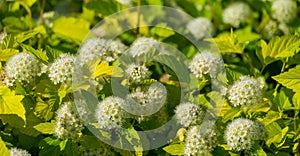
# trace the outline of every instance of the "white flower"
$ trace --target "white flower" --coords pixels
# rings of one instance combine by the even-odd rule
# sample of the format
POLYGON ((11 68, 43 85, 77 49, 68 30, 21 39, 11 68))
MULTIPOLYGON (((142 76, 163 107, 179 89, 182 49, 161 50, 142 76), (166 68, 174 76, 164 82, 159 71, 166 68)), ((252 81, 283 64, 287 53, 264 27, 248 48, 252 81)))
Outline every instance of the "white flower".
POLYGON ((276 35, 277 32, 278 34, 278 25, 275 21, 271 20, 265 25, 265 26, 262 31, 262 35, 265 37, 263 38, 270 39, 275 35, 276 35))
POLYGON ((175 113, 175 117, 177 120, 177 122, 185 127, 189 127, 190 125, 199 124, 201 120, 202 114, 203 116, 203 111, 200 107, 200 106, 194 103, 188 102, 184 102, 186 103, 180 103, 176 108, 175 113))
POLYGON ((263 140, 265 137, 266 132, 265 131, 262 124, 258 123, 258 121, 254 121, 247 119, 243 118, 239 118, 232 121, 232 122, 228 124, 225 131, 224 138, 230 150, 238 151, 245 150, 250 150, 256 140, 263 140), (263 137, 263 138, 260 137, 264 136, 263 137))
POLYGON ((51 80, 55 83, 53 84, 63 83, 69 85, 71 84, 72 80, 72 74, 74 71, 74 69, 75 57, 67 54, 63 54, 59 56, 61 57, 57 59, 56 59, 49 69, 49 74, 50 80, 51 80))
POLYGON ((81 63, 83 64, 88 62, 91 61, 95 60, 104 56, 107 50, 106 48, 107 42, 105 39, 95 38, 91 38, 93 39, 89 39, 86 43, 85 42, 82 46, 79 51, 79 58, 81 63))
POLYGON ((135 57, 142 56, 142 55, 147 53, 155 48, 159 45, 159 42, 156 40, 152 38, 142 37, 138 38, 133 42, 133 43, 129 49, 128 53, 129 53, 130 56, 135 57))
POLYGON ((250 108, 255 105, 259 105, 262 101, 263 96, 263 92, 262 90, 264 86, 262 80, 257 79, 247 76, 241 76, 239 79, 239 81, 234 82, 233 85, 229 88, 228 93, 228 98, 233 105, 235 107, 240 106, 244 107, 248 107, 250 108))
POLYGON ((220 68, 222 65, 222 60, 210 52, 208 51, 204 51, 204 52, 196 54, 192 60, 189 64, 189 68, 194 75, 198 78, 202 78, 204 76, 202 75, 210 74, 211 77, 215 77, 218 72, 219 72, 220 68))
POLYGON ((123 53, 125 52, 126 48, 126 46, 122 43, 118 41, 108 40, 103 39, 99 38, 92 38, 94 39, 90 39, 85 43, 83 45, 80 49, 79 52, 79 58, 81 62, 81 64, 87 63, 87 62, 95 60, 100 58, 101 60, 101 62, 110 62, 115 61, 117 57, 118 57, 123 53))
POLYGON ((249 5, 243 2, 235 2, 226 7, 225 10, 223 12, 223 19, 224 23, 229 24, 234 27, 236 27, 236 28, 240 26, 240 24, 245 23, 247 19, 251 17, 251 9, 249 5))
POLYGON ((79 135, 79 134, 83 128, 83 125, 86 120, 88 115, 88 111, 85 102, 81 101, 77 101, 77 102, 81 102, 82 105, 80 107, 75 107, 80 105, 81 104, 76 104, 76 106, 75 106, 74 102, 67 102, 63 103, 57 111, 56 121, 55 134, 58 138, 65 139, 74 139, 74 140, 78 139, 79 135))
POLYGON ((217 134, 213 123, 211 122, 205 122, 200 125, 194 126, 190 128, 186 134, 185 145, 185 155, 190 156, 199 155, 203 155, 207 156, 212 154, 210 153, 215 145, 217 140, 217 134))
POLYGON ((136 91, 131 93, 127 95, 126 100, 125 110, 131 114, 136 115, 144 116, 148 116, 153 114, 159 111, 160 109, 165 103, 167 96, 167 91, 165 87, 160 83, 153 83, 149 88, 147 91, 142 91, 137 89, 136 91))
POLYGON ((187 24, 187 27, 192 34, 196 39, 201 39, 205 37, 211 37, 214 33, 214 26, 210 20, 206 18, 202 17, 198 18, 197 18, 191 21, 187 24))
POLYGON ((124 5, 128 5, 132 3, 132 0, 117 0, 118 2, 124 5))
POLYGON ((39 68, 38 63, 34 56, 31 54, 26 52, 22 52, 11 57, 9 61, 7 63, 5 69, 5 71, 7 79, 13 82, 16 80, 17 80, 20 82, 26 81, 28 83, 36 76, 39 71, 39 68))
POLYGON ((146 79, 149 75, 149 71, 147 67, 143 65, 130 64, 126 70, 127 71, 125 71, 129 81, 135 83, 139 83, 146 79))
POLYGON ((98 124, 101 129, 112 129, 116 128, 121 127, 122 123, 122 118, 124 117, 124 113, 121 107, 121 106, 125 105, 125 100, 122 100, 124 99, 117 97, 111 96, 104 99, 104 100, 99 103, 98 103, 95 114, 95 118, 97 119, 98 124))
POLYGON ((279 22, 288 23, 292 21, 297 15, 297 5, 295 1, 291 0, 274 0, 272 3, 272 14, 273 18, 278 20, 279 22))
POLYGON ((10 156, 30 156, 32 155, 25 150, 17 148, 12 148, 10 149, 9 150, 10 156))

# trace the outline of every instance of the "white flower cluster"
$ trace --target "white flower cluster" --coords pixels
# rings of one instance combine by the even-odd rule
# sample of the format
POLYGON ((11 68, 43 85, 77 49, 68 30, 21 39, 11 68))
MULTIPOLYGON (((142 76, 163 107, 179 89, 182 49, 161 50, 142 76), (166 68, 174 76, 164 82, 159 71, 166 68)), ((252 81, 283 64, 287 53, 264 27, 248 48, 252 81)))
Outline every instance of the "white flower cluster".
POLYGON ((129 50, 128 53, 130 56, 135 57, 142 56, 142 55, 147 53, 155 48, 159 45, 159 42, 156 40, 152 38, 143 37, 139 37, 141 38, 138 38, 134 41, 129 50))
POLYGON ((56 59, 54 63, 50 66, 49 71, 49 76, 50 80, 54 82, 54 84, 63 83, 69 85, 71 84, 72 80, 72 75, 74 71, 75 57, 67 54, 63 54, 59 56, 61 57, 57 59, 56 59))
POLYGON ((178 123, 184 126, 184 127, 188 127, 191 125, 199 124, 201 120, 202 114, 203 116, 203 111, 200 106, 194 103, 188 102, 184 102, 186 103, 181 103, 176 107, 175 112, 175 117, 178 123))
POLYGON ((9 149, 10 156, 31 156, 30 152, 29 154, 28 151, 21 149, 16 148, 13 148, 9 149))
POLYGON ((65 139, 74 139, 74 140, 78 139, 79 135, 79 134, 83 128, 84 121, 88 118, 88 111, 86 106, 84 102, 82 101, 77 101, 82 103, 82 104, 79 108, 75 107, 80 105, 78 104, 75 106, 74 102, 67 102, 63 103, 61 107, 58 109, 56 119, 57 123, 56 124, 55 130, 55 134, 58 138, 65 139))
POLYGON ((267 39, 271 39, 275 34, 276 36, 276 32, 277 33, 279 29, 278 30, 278 25, 275 21, 271 20, 265 25, 265 26, 262 31, 262 33, 263 37, 267 39))
POLYGON ((129 81, 133 83, 139 83, 146 79, 149 75, 149 71, 147 67, 143 65, 130 64, 126 70, 125 71, 125 72, 127 76, 129 81))
POLYGON ((153 83, 149 88, 148 90, 144 92, 139 89, 136 91, 127 95, 126 100, 125 109, 130 113, 134 115, 142 115, 140 114, 147 116, 155 113, 158 112, 165 102, 167 97, 167 91, 165 87, 160 83, 153 83))
POLYGON ((185 145, 185 155, 188 156, 202 155, 204 156, 211 155, 211 153, 210 153, 215 145, 217 140, 217 133, 214 126, 212 122, 206 121, 208 122, 205 122, 200 125, 194 126, 190 128, 186 134, 185 145))
POLYGON ((20 82, 26 81, 28 83, 36 76, 39 71, 38 61, 35 58, 32 54, 26 52, 22 52, 15 55, 10 58, 5 67, 6 79, 12 83, 10 83, 6 84, 10 86, 17 80, 20 82))
POLYGON ((272 3, 272 14, 273 18, 279 21, 279 22, 288 23, 292 21, 297 15, 297 5, 295 1, 291 0, 274 0, 272 3))
POLYGON ((222 65, 222 60, 210 52, 208 51, 204 51, 204 52, 196 54, 192 60, 189 64, 189 68, 194 75, 198 78, 202 78, 204 76, 202 75, 210 74, 211 77, 215 77, 219 70, 222 65))
POLYGON ((202 17, 198 18, 197 18, 191 21, 187 24, 187 27, 193 36, 197 39, 201 39, 205 37, 211 37, 214 33, 214 26, 212 22, 209 19, 202 17))
POLYGON ((235 2, 226 7, 225 10, 223 12, 223 19, 224 23, 229 24, 234 27, 237 28, 241 25, 239 24, 245 23, 247 19, 251 17, 251 15, 252 11, 250 7, 247 3, 241 2, 235 2))
POLYGON ((242 118, 238 118, 229 123, 226 128, 224 138, 230 150, 238 151, 245 150, 250 150, 254 143, 258 140, 264 140, 266 137, 266 132, 262 124, 257 121, 253 121, 248 119, 242 118))
POLYGON ((79 52, 79 57, 81 64, 83 64, 96 59, 101 58, 102 60, 100 61, 105 62, 110 62, 115 61, 116 58, 121 54, 125 52, 126 48, 126 46, 122 43, 118 41, 108 40, 103 39, 99 38, 94 38, 90 39, 85 43, 83 45, 80 49, 79 52))
POLYGON ((122 120, 124 116, 124 113, 121 107, 125 105, 125 100, 122 100, 124 99, 117 97, 111 96, 106 98, 98 104, 96 109, 95 116, 97 120, 98 124, 101 129, 112 129, 116 128, 121 127, 122 123, 122 120))
POLYGON ((239 79, 239 81, 234 82, 232 86, 229 88, 228 93, 228 98, 234 107, 238 107, 239 106, 251 108, 252 106, 260 104, 262 102, 263 94, 263 90, 264 84, 262 80, 247 76, 241 76, 239 79))

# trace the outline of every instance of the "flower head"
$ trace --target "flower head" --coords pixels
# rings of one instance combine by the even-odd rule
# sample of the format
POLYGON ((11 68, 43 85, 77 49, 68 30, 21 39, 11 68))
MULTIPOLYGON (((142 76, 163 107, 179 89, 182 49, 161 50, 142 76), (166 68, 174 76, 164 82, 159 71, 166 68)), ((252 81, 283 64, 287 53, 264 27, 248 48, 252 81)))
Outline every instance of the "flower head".
POLYGON ((198 39, 201 39, 205 37, 209 37, 213 35, 214 31, 214 26, 210 20, 206 18, 202 17, 201 17, 193 20, 187 24, 187 27, 194 37, 198 39))
POLYGON ((273 18, 278 20, 279 22, 288 23, 294 19, 297 15, 297 5, 295 1, 291 0, 274 0, 272 3, 272 14, 273 18))
POLYGON ((17 148, 12 148, 10 149, 9 150, 10 156, 30 156, 32 155, 25 150, 17 148))
POLYGON ((258 140, 263 140, 265 137, 266 132, 265 131, 263 125, 257 121, 253 121, 248 119, 242 118, 238 118, 229 123, 226 128, 224 137, 227 144, 231 150, 237 151, 246 150, 250 150, 257 139, 258 140), (260 137, 264 136, 263 137, 263 138, 260 137))
POLYGON ((265 26, 262 31, 262 35, 265 37, 263 38, 270 39, 275 35, 278 33, 279 29, 278 30, 278 25, 275 21, 271 20, 265 25, 265 26))
POLYGON ((218 71, 222 64, 222 60, 210 52, 208 51, 204 51, 204 52, 196 54, 192 60, 189 64, 189 68, 194 75, 198 78, 202 78, 204 76, 202 75, 210 74, 211 77, 215 77, 218 72, 218 71))
POLYGON ((239 106, 252 108, 251 107, 259 104, 262 102, 263 94, 263 90, 264 85, 262 81, 263 80, 253 78, 248 76, 241 76, 239 80, 239 81, 234 82, 232 86, 229 88, 228 93, 228 98, 233 105, 235 107, 239 106))
POLYGON ((211 155, 210 153, 215 145, 217 140, 217 134, 214 126, 212 122, 206 121, 208 122, 205 122, 200 125, 194 126, 190 128, 186 134, 185 145, 185 155, 189 156, 194 155, 211 155))
POLYGON ((97 120, 99 126, 103 129, 112 129, 116 128, 121 127, 122 123, 122 120, 124 116, 124 113, 122 109, 122 106, 125 105, 125 100, 122 100, 124 99, 117 97, 111 96, 106 98, 98 104, 96 110, 95 117, 97 120))
POLYGON ((55 134, 58 138, 65 139, 72 139, 76 140, 78 138, 79 134, 83 128, 83 123, 87 120, 88 112, 85 102, 80 100, 76 102, 82 104, 76 104, 76 107, 74 103, 75 102, 67 102, 63 103, 61 107, 58 109, 56 118, 57 124, 56 122, 55 134))
POLYGON ((7 63, 5 69, 6 77, 7 79, 12 81, 13 82, 17 80, 17 81, 22 82, 26 81, 28 83, 36 76, 39 71, 39 69, 38 62, 32 54, 26 52, 22 52, 11 57, 9 61, 7 63))
POLYGON ((82 64, 87 63, 87 62, 95 60, 104 56, 107 50, 107 40, 98 38, 94 38, 90 39, 82 45, 82 46, 79 51, 79 59, 82 64))
POLYGON ((177 120, 177 122, 185 127, 189 127, 191 125, 199 124, 201 120, 202 114, 203 116, 203 111, 200 107, 200 106, 194 103, 188 102, 184 102, 186 103, 180 103, 176 108, 175 113, 175 117, 177 120))
POLYGON ((125 71, 129 81, 135 83, 139 83, 146 79, 149 75, 149 71, 147 67, 143 65, 130 64, 126 70, 127 71, 125 71))
POLYGON ((156 48, 159 44, 160 43, 156 40, 152 38, 142 37, 138 38, 133 42, 133 43, 129 49, 129 55, 133 57, 137 57, 147 53, 154 48, 156 48))
POLYGON ((72 81, 72 74, 74 71, 74 69, 75 57, 67 54, 63 54, 50 66, 49 70, 49 74, 50 80, 51 80, 55 83, 54 84, 62 83, 70 85, 72 81))
POLYGON ((251 9, 249 5, 243 2, 235 2, 226 7, 225 10, 223 12, 223 19, 224 23, 229 24, 234 27, 236 27, 236 28, 240 26, 240 24, 245 23, 248 18, 251 17, 251 9))

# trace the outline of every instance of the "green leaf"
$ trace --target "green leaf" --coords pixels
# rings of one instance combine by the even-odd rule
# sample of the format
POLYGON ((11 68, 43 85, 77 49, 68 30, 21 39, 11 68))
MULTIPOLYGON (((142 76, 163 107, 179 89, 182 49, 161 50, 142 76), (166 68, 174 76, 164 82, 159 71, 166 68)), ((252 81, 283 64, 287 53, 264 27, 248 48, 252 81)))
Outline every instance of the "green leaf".
POLYGON ((42 49, 36 50, 30 46, 25 44, 20 44, 20 45, 24 50, 25 51, 32 53, 37 59, 45 64, 48 64, 48 58, 46 54, 42 52, 44 51, 42 49))
POLYGON ((80 44, 80 43, 84 37, 88 34, 90 25, 90 23, 82 19, 80 19, 72 17, 60 17, 54 21, 53 28, 53 30, 56 34, 61 36, 62 37, 66 37, 76 41, 76 43, 80 44))
POLYGON ((183 143, 179 143, 181 144, 175 144, 169 145, 163 148, 163 150, 172 155, 184 155, 184 149, 185 147, 183 143))
POLYGON ((234 33, 237 35, 238 41, 246 43, 246 42, 253 41, 257 40, 261 38, 261 35, 260 35, 256 33, 252 32, 252 30, 251 26, 246 26, 245 28, 236 30, 234 33))
POLYGON ((276 111, 269 111, 263 119, 262 122, 264 125, 268 125, 272 123, 273 122, 274 122, 279 119, 281 118, 280 113, 276 111))
POLYGON ((51 138, 52 137, 48 137, 44 139, 43 139, 40 144, 40 147, 41 149, 39 153, 40 156, 59 155, 60 155, 60 146, 59 146, 61 142, 59 139, 51 138))
POLYGON ((283 90, 280 90, 279 95, 278 93, 274 99, 274 103, 277 104, 277 105, 281 111, 288 110, 292 108, 292 106, 289 100, 289 99, 283 90))
POLYGON ((64 155, 69 156, 77 156, 79 155, 78 150, 78 146, 75 142, 71 140, 67 140, 67 141, 65 145, 64 149, 60 149, 63 150, 64 150, 64 155))
POLYGON ((31 32, 32 31, 27 31, 25 32, 20 33, 15 36, 15 41, 19 43, 21 43, 31 38, 32 38, 37 34, 39 33, 35 31, 31 32))
POLYGON ((289 36, 276 37, 272 38, 270 42, 268 44, 263 40, 261 40, 260 45, 262 49, 261 50, 261 55, 264 60, 265 64, 268 64, 276 60, 289 57, 294 56, 299 48, 300 44, 300 36, 294 35, 287 35, 289 36))
POLYGON ((300 109, 300 92, 296 92, 298 93, 295 93, 292 100, 293 102, 294 108, 299 111, 300 109))
POLYGON ((61 53, 62 55, 62 52, 52 48, 50 46, 46 46, 46 54, 48 58, 50 63, 54 62, 56 58, 57 59, 58 58, 61 53))
POLYGON ((160 37, 161 38, 166 38, 171 36, 175 34, 175 33, 172 29, 168 27, 166 23, 162 23, 157 25, 155 26, 157 27, 152 28, 150 32, 151 32, 152 35, 156 35, 160 37))
POLYGON ((266 141, 266 145, 269 146, 273 143, 275 144, 279 144, 283 140, 287 133, 289 128, 288 126, 283 129, 282 130, 278 123, 274 122, 272 122, 272 123, 266 126, 265 125, 267 132, 268 136, 268 140, 266 141))
POLYGON ((271 77, 281 84, 286 87, 293 90, 295 92, 300 92, 300 65, 299 65, 294 68, 288 70, 288 71, 276 76, 271 77))
POLYGON ((222 34, 215 38, 211 39, 205 39, 205 41, 210 41, 208 42, 216 43, 218 48, 219 48, 220 52, 225 53, 238 53, 240 54, 244 52, 244 49, 246 45, 248 45, 249 42, 242 42, 238 41, 237 35, 232 32, 230 33, 232 34, 222 34))
POLYGON ((0 49, 0 61, 8 61, 10 58, 11 57, 19 52, 19 50, 15 49, 0 49))
POLYGON ((241 112, 240 108, 236 107, 232 107, 234 108, 229 109, 224 116, 222 120, 223 120, 224 123, 228 121, 233 119, 241 114, 241 112))
POLYGON ((25 121, 26 121, 25 113, 26 113, 25 109, 22 103, 21 102, 24 97, 23 95, 15 95, 15 91, 11 91, 10 89, 5 87, 0 83, 0 114, 7 114, 7 115, 11 114, 15 114, 21 118, 25 121))
POLYGON ((0 136, 0 152, 2 156, 10 156, 9 152, 5 144, 2 140, 0 136))
POLYGON ((54 134, 55 122, 47 122, 45 123, 41 123, 35 126, 34 127, 34 128, 43 134, 54 134))

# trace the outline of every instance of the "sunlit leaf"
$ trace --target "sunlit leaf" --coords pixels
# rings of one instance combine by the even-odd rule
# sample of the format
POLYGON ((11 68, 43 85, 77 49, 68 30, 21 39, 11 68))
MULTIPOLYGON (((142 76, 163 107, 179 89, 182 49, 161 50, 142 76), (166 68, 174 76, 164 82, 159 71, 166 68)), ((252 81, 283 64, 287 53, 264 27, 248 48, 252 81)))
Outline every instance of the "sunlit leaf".
POLYGON ((295 92, 300 92, 300 65, 299 65, 294 68, 288 70, 288 71, 276 76, 271 77, 281 84, 286 87, 293 90, 295 92))
POLYGON ((2 156, 10 156, 9 152, 5 144, 2 140, 0 136, 0 152, 2 156))

